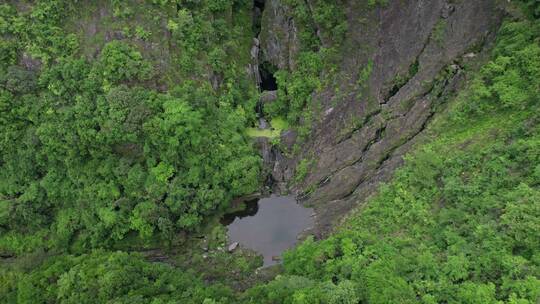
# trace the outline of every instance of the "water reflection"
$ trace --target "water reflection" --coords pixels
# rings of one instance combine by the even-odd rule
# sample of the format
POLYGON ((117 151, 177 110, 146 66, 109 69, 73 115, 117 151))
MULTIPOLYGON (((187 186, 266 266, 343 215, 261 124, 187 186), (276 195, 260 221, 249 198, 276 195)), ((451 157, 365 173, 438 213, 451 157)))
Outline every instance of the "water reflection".
POLYGON ((239 219, 250 216, 253 216, 258 212, 259 208, 258 201, 260 200, 258 199, 248 201, 244 202, 245 206, 245 209, 234 212, 224 215, 220 222, 225 226, 229 225, 234 222, 235 219, 239 218, 239 219))
POLYGON ((305 208, 297 203, 293 196, 272 196, 246 203, 246 209, 239 212, 232 213, 227 215, 222 219, 222 223, 228 226, 228 234, 230 242, 238 242, 243 246, 253 249, 263 255, 264 259, 264 266, 267 266, 278 263, 272 257, 279 257, 283 251, 291 247, 296 243, 297 237, 304 229, 312 227, 314 221, 311 215, 314 211, 310 208, 305 208))

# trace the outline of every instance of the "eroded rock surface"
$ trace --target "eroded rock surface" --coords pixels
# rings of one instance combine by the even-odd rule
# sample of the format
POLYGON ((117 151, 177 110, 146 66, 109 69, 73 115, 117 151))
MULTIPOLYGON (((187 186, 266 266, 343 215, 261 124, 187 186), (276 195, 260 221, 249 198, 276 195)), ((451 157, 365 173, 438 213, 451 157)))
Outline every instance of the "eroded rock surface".
MULTIPOLYGON (((464 75, 461 63, 471 54, 488 49, 489 44, 501 21, 502 13, 493 0, 462 1, 426 0, 403 1, 393 0, 388 6, 370 10, 357 1, 349 1, 346 7, 349 29, 346 39, 341 50, 343 59, 336 82, 313 97, 323 105, 320 118, 313 128, 312 135, 302 146, 302 153, 294 158, 281 157, 279 164, 275 163, 273 175, 283 181, 292 177, 291 170, 301 158, 313 158, 314 165, 303 182, 292 189, 309 204, 315 207, 318 214, 318 229, 322 235, 328 231, 339 217, 360 203, 376 189, 377 184, 390 178, 393 171, 400 165, 403 154, 407 152, 429 123, 439 105, 443 104, 456 90, 463 81, 464 75), (365 83, 359 85, 361 70, 372 62, 372 73, 365 83)), ((293 53, 298 50, 294 21, 288 16, 286 7, 277 0, 267 1, 267 8, 264 13, 261 35, 261 51, 265 59, 275 64, 281 69, 294 67, 293 53)))
POLYGON ((298 31, 294 20, 291 16, 289 9, 279 0, 266 0, 265 7, 262 17, 262 29, 260 34, 261 60, 269 62, 276 66, 280 69, 295 68, 295 56, 298 52, 299 48, 298 31))

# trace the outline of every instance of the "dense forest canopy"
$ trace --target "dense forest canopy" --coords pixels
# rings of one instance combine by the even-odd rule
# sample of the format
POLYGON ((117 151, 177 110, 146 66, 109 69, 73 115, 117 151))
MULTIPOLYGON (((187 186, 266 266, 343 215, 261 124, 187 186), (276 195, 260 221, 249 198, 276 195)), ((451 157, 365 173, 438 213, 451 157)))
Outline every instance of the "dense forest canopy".
MULTIPOLYGON (((202 232, 211 219, 230 207, 232 199, 258 191, 263 177, 262 161, 245 130, 255 124, 258 90, 247 68, 253 35, 251 0, 181 0, 113 1, 39 0, 35 1, 8 1, 0 4, 0 262, 0 303, 347 303, 491 303, 532 304, 540 302, 540 3, 533 0, 514 3, 521 13, 503 22, 486 61, 479 70, 472 69, 466 86, 428 128, 425 141, 414 148, 390 182, 381 186, 377 194, 348 216, 332 236, 321 241, 310 238, 284 255, 283 271, 275 278, 251 283, 248 290, 238 290, 226 282, 232 266, 242 269, 241 276, 256 269, 245 258, 223 253, 218 265, 176 257, 175 263, 154 262, 139 251, 150 247, 164 250, 189 245, 186 235, 202 232)), ((279 98, 263 110, 268 118, 282 118, 304 138, 309 136, 317 104, 311 101, 313 92, 325 85, 338 57, 341 44, 348 27, 342 1, 319 0, 309 1, 286 0, 300 29, 300 47, 295 70, 276 70, 279 98)), ((388 1, 368 0, 368 9, 384 7, 388 1)), ((212 228, 210 235, 221 242, 220 228, 212 228)), ((360 77, 369 78, 372 67, 368 65, 360 77)))
MULTIPOLYGON (((62 28, 62 22, 77 10, 77 3, 69 1, 37 1, 30 11, 22 12, 7 3, 1 6, 3 45, 1 92, 2 110, 2 150, 1 191, 2 195, 1 240, 4 254, 17 254, 41 248, 65 248, 72 245, 75 251, 107 246, 126 237, 131 232, 138 232, 141 238, 162 237, 165 241, 181 229, 194 229, 204 216, 226 206, 232 198, 255 191, 258 184, 259 158, 243 135, 243 130, 252 117, 252 92, 238 85, 235 65, 228 63, 224 71, 224 61, 228 60, 225 48, 211 49, 238 38, 232 33, 216 33, 217 28, 224 20, 207 21, 204 16, 213 12, 222 12, 234 5, 246 5, 225 2, 221 5, 191 4, 189 23, 176 30, 175 22, 182 22, 182 11, 171 21, 175 51, 183 54, 173 59, 185 63, 185 75, 208 68, 206 58, 197 59, 190 51, 208 49, 212 73, 220 73, 224 83, 235 82, 235 86, 213 87, 202 79, 191 77, 182 81, 166 81, 156 63, 144 57, 139 46, 126 40, 113 40, 104 44, 95 58, 82 57, 77 37, 62 28), (15 64, 20 53, 41 63, 39 68, 29 70, 15 64), (175 84, 165 91, 159 85, 175 84)), ((130 9, 119 2, 110 4, 121 12, 130 9)))

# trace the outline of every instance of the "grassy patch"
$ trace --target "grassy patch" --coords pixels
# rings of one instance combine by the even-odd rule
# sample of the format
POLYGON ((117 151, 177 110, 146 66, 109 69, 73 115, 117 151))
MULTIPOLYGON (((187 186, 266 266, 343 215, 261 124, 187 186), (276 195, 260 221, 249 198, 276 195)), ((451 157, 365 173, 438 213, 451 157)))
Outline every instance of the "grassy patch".
POLYGON ((282 131, 288 129, 289 125, 286 120, 280 117, 275 117, 277 118, 272 119, 270 123, 271 127, 270 129, 248 128, 246 130, 246 134, 250 137, 258 137, 275 138, 279 137, 282 131))
POLYGON ((277 117, 271 120, 271 125, 273 129, 281 131, 289 128, 289 125, 286 120, 280 117, 277 117))

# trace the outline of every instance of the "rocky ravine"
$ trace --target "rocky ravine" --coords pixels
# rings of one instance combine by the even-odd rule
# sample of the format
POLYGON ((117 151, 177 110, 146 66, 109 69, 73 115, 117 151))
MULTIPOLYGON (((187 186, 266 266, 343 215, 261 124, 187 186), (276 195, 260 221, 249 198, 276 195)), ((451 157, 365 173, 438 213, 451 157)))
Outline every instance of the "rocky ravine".
MULTIPOLYGON (((376 189, 377 184, 390 178, 392 173, 400 164, 404 155, 429 123, 439 106, 463 83, 464 75, 462 65, 473 60, 487 49, 503 17, 503 10, 492 0, 458 1, 433 0, 389 1, 388 6, 367 10, 364 4, 351 0, 344 4, 348 20, 348 32, 341 51, 343 57, 336 82, 313 96, 323 106, 308 141, 302 144, 302 152, 294 158, 287 158, 279 153, 272 156, 274 161, 273 178, 279 184, 284 185, 293 177, 295 165, 302 158, 312 158, 314 164, 304 182, 291 188, 306 203, 314 206, 318 214, 316 231, 319 236, 325 235, 342 215, 359 204, 376 189), (364 85, 358 85, 361 70, 372 61, 372 72, 364 85)), ((294 70, 294 59, 299 47, 295 22, 286 6, 278 0, 267 0, 262 17, 259 60, 266 61, 281 69, 294 70)), ((290 146, 294 137, 288 132, 282 135, 282 141, 290 146)), ((311 5, 315 5, 314 1, 306 0, 311 5)))

